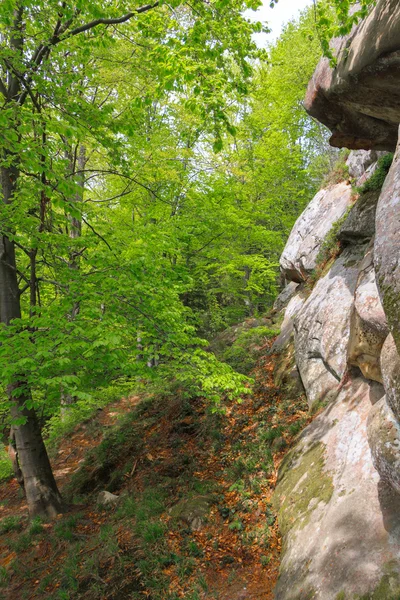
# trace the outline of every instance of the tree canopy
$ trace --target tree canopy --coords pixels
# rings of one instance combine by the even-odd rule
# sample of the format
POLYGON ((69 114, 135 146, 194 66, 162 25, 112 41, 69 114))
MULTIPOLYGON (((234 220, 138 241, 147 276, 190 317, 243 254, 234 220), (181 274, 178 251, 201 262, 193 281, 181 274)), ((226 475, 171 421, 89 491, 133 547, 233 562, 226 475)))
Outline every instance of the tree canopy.
POLYGON ((67 2, 7 0, 0 6, 0 162, 2 187, 0 261, 0 368, 4 393, 2 403, 6 433, 11 429, 31 512, 52 514, 62 507, 45 454, 40 428, 49 420, 90 401, 97 390, 129 380, 174 378, 178 384, 217 403, 222 395, 235 396, 245 391, 248 380, 215 357, 207 348, 211 335, 249 316, 259 316, 272 304, 278 285, 278 257, 295 219, 318 187, 329 160, 325 133, 304 112, 302 104, 305 88, 321 53, 312 10, 295 23, 289 24, 278 42, 267 51, 259 51, 251 36, 263 27, 243 17, 244 9, 259 7, 259 0, 160 2, 144 5, 120 2, 67 2), (31 436, 34 457, 24 454, 26 436, 31 436), (28 483, 40 479, 44 493, 28 483))

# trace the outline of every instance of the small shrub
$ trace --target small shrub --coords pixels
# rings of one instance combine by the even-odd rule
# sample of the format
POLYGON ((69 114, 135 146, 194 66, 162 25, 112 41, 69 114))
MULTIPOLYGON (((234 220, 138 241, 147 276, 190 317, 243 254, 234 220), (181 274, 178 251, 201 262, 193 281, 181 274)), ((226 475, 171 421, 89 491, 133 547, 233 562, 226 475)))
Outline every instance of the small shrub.
POLYGON ((237 339, 233 343, 222 355, 222 359, 238 372, 247 375, 254 369, 260 356, 260 349, 268 340, 277 334, 276 330, 264 326, 260 326, 241 332, 237 339))
POLYGON ((366 183, 361 187, 359 191, 363 194, 372 191, 378 191, 382 189, 384 183, 393 161, 394 156, 392 153, 388 153, 380 158, 378 161, 377 168, 374 173, 366 183))
POLYGON ((322 187, 325 188, 341 183, 341 182, 349 180, 349 169, 346 163, 348 157, 348 153, 341 153, 340 157, 335 164, 332 170, 327 175, 323 181, 322 187))

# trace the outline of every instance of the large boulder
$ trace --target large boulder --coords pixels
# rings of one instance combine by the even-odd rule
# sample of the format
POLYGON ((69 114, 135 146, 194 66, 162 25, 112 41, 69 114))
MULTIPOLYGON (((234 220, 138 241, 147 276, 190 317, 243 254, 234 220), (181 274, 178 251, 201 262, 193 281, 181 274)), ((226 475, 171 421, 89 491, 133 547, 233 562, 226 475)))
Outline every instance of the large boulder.
POLYGON ((361 180, 367 179, 373 172, 379 158, 383 153, 375 151, 356 150, 351 152, 346 162, 349 171, 349 175, 351 179, 355 180, 357 185, 360 185, 361 180))
POLYGON ((384 343, 381 355, 381 369, 383 378, 383 382, 386 394, 387 402, 397 419, 400 421, 400 358, 393 336, 389 335, 384 343))
POLYGON ((375 217, 379 195, 379 191, 371 191, 361 195, 349 212, 349 214, 341 225, 338 234, 338 239, 346 244, 358 243, 371 240, 375 233, 375 217))
POLYGON ((296 316, 300 311, 305 301, 306 297, 305 292, 301 291, 292 298, 288 304, 281 327, 280 333, 272 345, 270 353, 274 354, 282 352, 287 346, 291 339, 294 328, 294 321, 296 316))
POLYGON ((275 593, 275 600, 337 600, 374 599, 397 600, 400 596, 400 496, 389 486, 382 482, 374 467, 367 437, 367 420, 372 406, 381 400, 383 389, 379 383, 368 383, 364 378, 351 376, 342 388, 336 400, 327 407, 303 433, 298 443, 284 460, 280 469, 274 500, 283 536, 283 553, 279 580, 275 593))
POLYGON ((398 350, 400 353, 400 142, 391 167, 385 182, 379 199, 376 216, 375 254, 374 259, 378 286, 390 329, 393 335, 398 350))
POLYGON ((391 485, 396 492, 400 494, 400 426, 384 396, 373 408, 370 413, 368 421, 368 437, 374 464, 381 477, 381 479, 391 485))
POLYGON ((287 285, 286 285, 277 298, 273 306, 273 309, 278 312, 282 311, 289 303, 290 301, 297 292, 299 285, 298 283, 292 281, 287 285))
POLYGON ((309 85, 305 103, 307 111, 332 130, 331 146, 355 149, 393 150, 396 146, 398 125, 400 121, 400 3, 396 0, 378 0, 371 14, 347 37, 335 41, 333 45, 337 58, 337 66, 332 68, 328 59, 321 60, 309 85))
POLYGON ((320 190, 295 223, 280 260, 281 271, 287 280, 298 282, 304 281, 309 273, 316 267, 316 259, 323 243, 335 222, 342 218, 352 203, 352 192, 351 187, 346 181, 328 188, 320 190))
POLYGON ((348 353, 348 361, 350 365, 358 366, 365 377, 382 383, 382 376, 380 362, 382 347, 389 333, 386 319, 380 299, 376 283, 373 259, 373 244, 371 244, 360 266, 360 272, 358 277, 354 300, 354 307, 351 320, 350 337, 348 353))
POLYGON ((296 360, 307 395, 308 401, 310 406, 319 401, 325 401, 335 394, 347 369, 347 351, 350 335, 350 319, 354 303, 354 297, 359 271, 359 267, 365 252, 365 246, 356 246, 346 249, 332 267, 325 277, 319 280, 308 299, 295 320, 295 336, 296 360))

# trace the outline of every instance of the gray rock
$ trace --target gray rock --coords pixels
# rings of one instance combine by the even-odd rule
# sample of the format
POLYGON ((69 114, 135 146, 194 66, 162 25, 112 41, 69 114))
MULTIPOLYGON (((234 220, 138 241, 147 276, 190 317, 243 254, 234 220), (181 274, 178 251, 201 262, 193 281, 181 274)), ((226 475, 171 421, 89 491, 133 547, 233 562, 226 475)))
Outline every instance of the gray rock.
POLYGON ((283 252, 280 261, 281 271, 286 279, 296 282, 303 282, 309 273, 316 267, 316 259, 323 243, 335 222, 343 216, 352 203, 352 192, 351 187, 346 181, 328 188, 320 190, 296 222, 293 228, 283 252))
POLYGON ((105 506, 113 506, 117 504, 119 500, 119 496, 113 494, 107 491, 100 491, 97 497, 97 504, 105 506))
POLYGON ((347 351, 350 335, 350 319, 354 304, 354 298, 360 263, 364 255, 365 246, 347 248, 332 267, 326 276, 319 280, 305 304, 295 320, 295 337, 296 361, 306 392, 308 400, 310 406, 319 401, 325 401, 333 396, 337 392, 340 382, 346 371, 347 365, 347 351))
POLYGON ((398 420, 400 421, 400 359, 394 339, 392 335, 389 335, 386 340, 383 346, 381 356, 381 367, 383 379, 383 382, 386 394, 386 399, 389 406, 398 420))
POLYGON ((368 438, 373 458, 373 462, 383 481, 389 483, 400 495, 400 426, 384 396, 372 409, 368 421, 368 438))
POLYGON ((389 332, 386 319, 380 299, 376 283, 373 261, 373 244, 371 244, 360 266, 360 273, 358 277, 351 323, 351 329, 348 353, 348 361, 350 365, 359 367, 365 378, 383 383, 380 362, 382 348, 389 332))
POLYGON ((182 500, 169 510, 172 518, 180 520, 189 525, 192 531, 199 531, 204 525, 206 518, 209 513, 211 504, 212 504, 213 500, 210 496, 198 496, 194 497, 188 498, 182 500))
POLYGON ((279 312, 286 307, 292 298, 297 292, 299 284, 295 282, 290 282, 281 292, 277 298, 274 304, 273 309, 278 312, 279 312))
POLYGON ((337 67, 332 69, 328 59, 323 59, 319 64, 309 85, 305 102, 306 109, 309 113, 327 126, 332 132, 331 145, 337 147, 346 147, 351 149, 378 150, 386 150, 393 151, 396 145, 398 124, 400 120, 400 76, 399 63, 400 37, 400 5, 398 0, 378 0, 371 14, 348 36, 335 41, 333 45, 337 56, 337 67))
POLYGON ((346 162, 349 172, 350 177, 358 182, 364 175, 374 167, 378 159, 381 154, 375 151, 356 150, 351 152, 346 162))
POLYGON ((361 196, 351 209, 347 217, 339 229, 338 236, 339 240, 348 244, 355 243, 362 241, 370 241, 375 233, 375 217, 379 195, 379 191, 371 191, 361 196))
POLYGON ((299 312, 305 301, 305 293, 298 293, 290 301, 286 309, 279 336, 277 338, 271 348, 270 354, 280 353, 285 349, 291 340, 294 326, 294 318, 299 312))
POLYGON ((274 500, 283 533, 283 551, 279 581, 275 591, 275 600, 331 600, 361 598, 399 598, 400 582, 398 557, 400 553, 400 496, 382 482, 373 464, 367 433, 367 422, 372 403, 379 401, 383 393, 382 385, 359 378, 349 378, 342 388, 336 400, 325 409, 303 433, 298 443, 284 460, 280 469, 274 500), (386 580, 390 571, 390 586, 386 580), (373 595, 378 589, 383 595, 373 595))
POLYGON ((376 230, 374 260, 378 286, 386 316, 398 350, 400 353, 400 228, 400 214, 399 210, 400 188, 400 143, 399 143, 391 168, 385 182, 379 199, 376 216, 376 230))

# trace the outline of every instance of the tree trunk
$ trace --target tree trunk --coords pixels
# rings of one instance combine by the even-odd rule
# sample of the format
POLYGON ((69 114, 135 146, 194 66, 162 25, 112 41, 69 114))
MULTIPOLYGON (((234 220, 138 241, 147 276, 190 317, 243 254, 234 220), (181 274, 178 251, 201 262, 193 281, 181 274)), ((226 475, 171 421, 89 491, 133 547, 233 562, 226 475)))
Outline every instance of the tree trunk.
MULTIPOLYGON (((12 406, 11 411, 13 420, 23 417, 27 421, 22 425, 13 425, 16 457, 15 464, 19 466, 20 472, 15 473, 17 478, 22 478, 30 515, 41 515, 47 517, 53 517, 62 511, 63 504, 55 482, 37 418, 34 410, 26 408, 25 403, 31 401, 30 392, 21 374, 20 380, 7 387, 7 392, 12 406)), ((21 319, 20 294, 18 285, 16 257, 14 244, 4 232, 0 232, 0 321, 8 326, 15 319, 21 319)), ((13 168, 1 168, 1 187, 4 204, 10 204, 18 177, 18 171, 13 168)))

